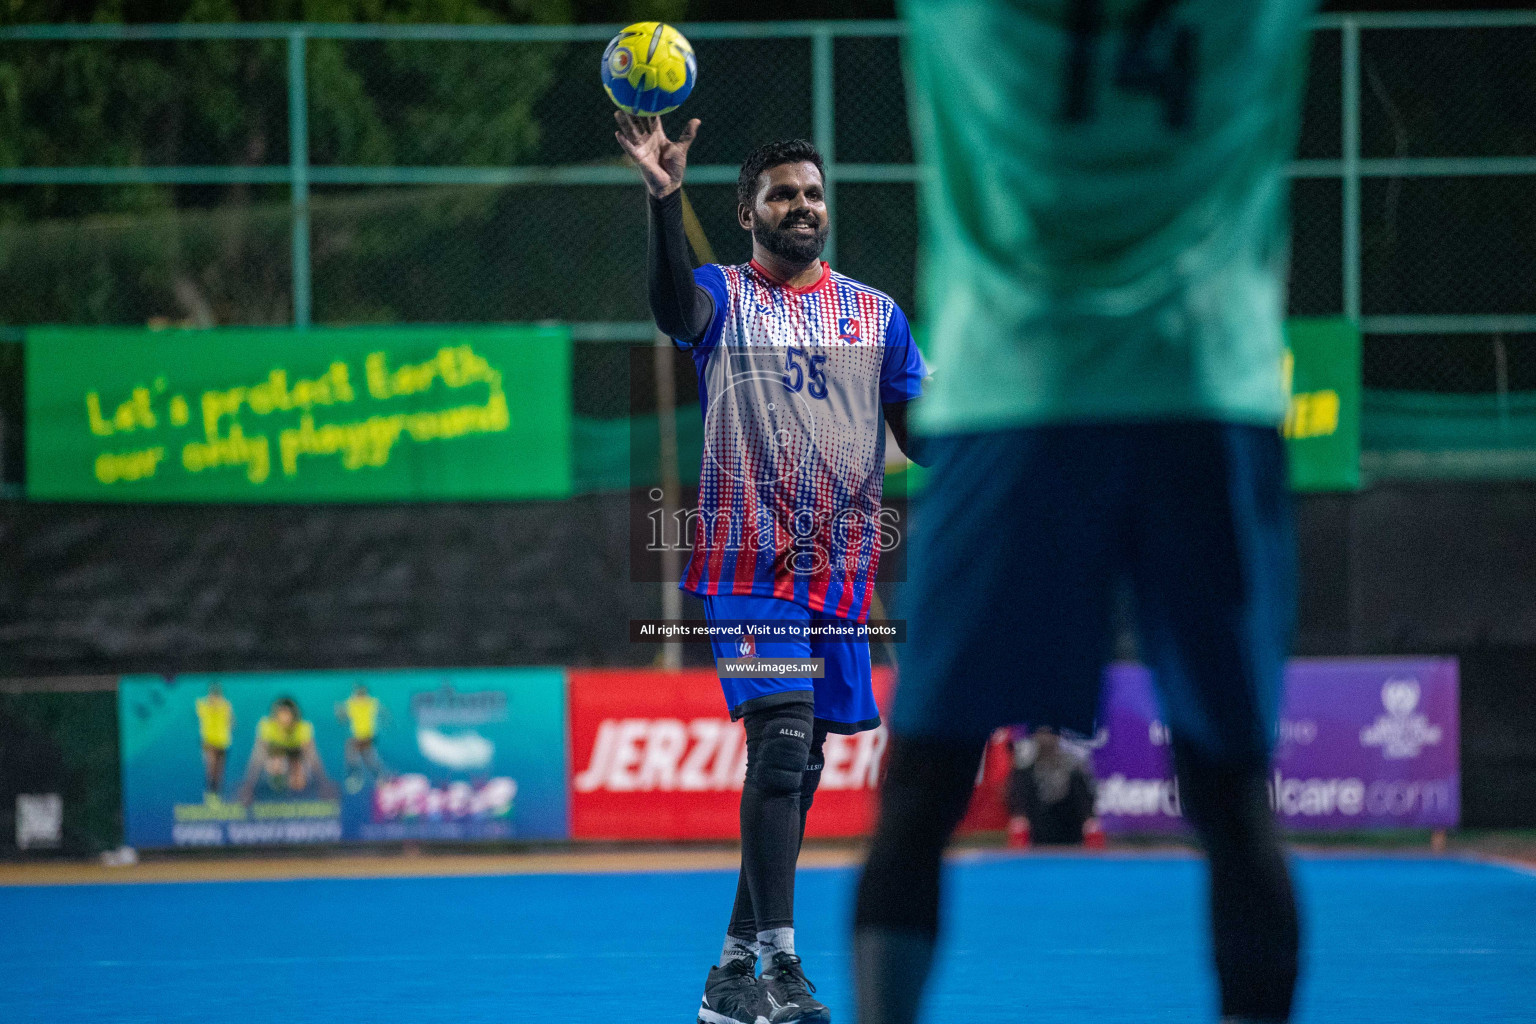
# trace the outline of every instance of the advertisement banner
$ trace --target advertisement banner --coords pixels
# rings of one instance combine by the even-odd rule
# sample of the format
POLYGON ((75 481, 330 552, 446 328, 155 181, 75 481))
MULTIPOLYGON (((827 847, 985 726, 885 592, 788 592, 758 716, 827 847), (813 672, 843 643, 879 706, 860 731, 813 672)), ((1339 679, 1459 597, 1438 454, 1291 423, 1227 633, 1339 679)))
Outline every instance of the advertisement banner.
POLYGON ((1287 443, 1292 488, 1299 491, 1351 490, 1360 487, 1361 340, 1358 328, 1344 317, 1329 318, 1302 318, 1287 320, 1285 327, 1286 346, 1284 376, 1291 399, 1283 430, 1287 443))
POLYGON ((566 497, 572 492, 570 338, 566 328, 462 327, 413 328, 152 330, 101 328, 36 328, 26 336, 27 490, 32 499, 103 501, 361 501, 566 497))
MULTIPOLYGON (((571 836, 578 839, 735 839, 739 837, 739 803, 746 761, 744 729, 730 720, 717 676, 711 668, 676 672, 636 670, 573 670, 568 674, 571 766, 570 808, 571 836)), ((865 834, 872 828, 876 809, 875 794, 887 742, 885 726, 852 736, 828 735, 824 748, 825 766, 807 825, 808 836, 851 836, 865 834)), ((878 704, 886 708, 891 688, 890 671, 876 667, 873 680, 878 704)))
MULTIPOLYGON (((1289 665, 1269 788, 1271 800, 1283 824, 1290 830, 1357 830, 1391 828, 1454 828, 1460 812, 1458 669, 1454 658, 1415 659, 1295 659, 1289 665)), ((1120 664, 1110 670, 1098 748, 1091 753, 1098 782, 1097 810, 1107 832, 1172 832, 1182 827, 1177 785, 1169 768, 1168 731, 1157 708, 1149 672, 1141 666, 1120 664)))
POLYGON ((123 677, 118 688, 125 833, 128 844, 140 847, 249 845, 386 840, 559 839, 567 838, 564 672, 555 668, 368 672, 256 673, 123 677))
MULTIPOLYGON (((1297 491, 1355 490, 1360 487, 1361 415, 1362 398, 1360 333, 1358 327, 1345 317, 1304 317, 1286 319, 1284 329, 1286 349, 1283 359, 1283 377, 1290 401, 1282 432, 1286 439, 1291 487, 1297 491)), ((904 471, 906 493, 915 494, 921 490, 927 470, 912 463, 904 471)), ((926 353, 927 327, 914 325, 913 336, 926 353)))

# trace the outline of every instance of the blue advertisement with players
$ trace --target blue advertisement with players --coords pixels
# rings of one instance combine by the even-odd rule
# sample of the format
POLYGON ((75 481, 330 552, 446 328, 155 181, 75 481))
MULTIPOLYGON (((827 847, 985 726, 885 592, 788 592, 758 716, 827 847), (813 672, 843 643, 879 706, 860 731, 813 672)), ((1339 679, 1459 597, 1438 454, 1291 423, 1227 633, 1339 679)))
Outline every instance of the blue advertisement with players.
POLYGON ((404 840, 550 839, 568 837, 565 678, 561 669, 516 669, 364 671, 124 676, 118 688, 126 842, 137 847, 262 845, 404 840))

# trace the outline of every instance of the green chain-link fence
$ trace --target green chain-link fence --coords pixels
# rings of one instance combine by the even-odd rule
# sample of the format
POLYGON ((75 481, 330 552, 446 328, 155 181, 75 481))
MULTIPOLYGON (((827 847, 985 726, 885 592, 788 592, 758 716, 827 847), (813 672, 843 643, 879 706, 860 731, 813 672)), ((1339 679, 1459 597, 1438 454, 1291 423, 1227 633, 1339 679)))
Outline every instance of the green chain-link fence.
MULTIPOLYGON (((649 340, 642 271, 644 202, 611 137, 611 105, 598 85, 599 53, 616 28, 270 25, 87 26, 0 28, 0 324, 258 324, 564 320, 575 324, 576 413, 599 420, 631 412, 630 362, 616 343, 649 340)), ((1363 324, 1367 395, 1460 394, 1509 439, 1520 393, 1536 385, 1536 131, 1525 99, 1536 87, 1536 12, 1503 14, 1325 16, 1316 23, 1300 151, 1293 167, 1292 311, 1299 315, 1346 313, 1363 324)), ((908 135, 897 22, 683 25, 699 54, 701 84, 683 112, 705 122, 692 156, 689 195, 719 259, 744 261, 749 247, 733 216, 735 166, 750 147, 771 137, 808 136, 827 153, 835 224, 830 259, 915 308, 917 168, 908 135)), ((16 386, 0 380, 0 409, 16 438, 16 386)), ((0 378, 15 365, 0 337, 0 378)))

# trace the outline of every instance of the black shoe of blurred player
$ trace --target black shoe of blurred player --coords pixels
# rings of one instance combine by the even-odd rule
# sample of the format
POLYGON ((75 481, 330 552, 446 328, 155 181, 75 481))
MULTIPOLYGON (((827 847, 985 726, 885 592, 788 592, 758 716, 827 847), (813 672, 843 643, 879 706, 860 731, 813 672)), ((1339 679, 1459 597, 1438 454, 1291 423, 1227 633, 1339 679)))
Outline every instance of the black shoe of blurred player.
POLYGON ((730 962, 723 967, 711 967, 708 973, 703 997, 698 1015, 698 1024, 768 1024, 763 988, 755 976, 755 962, 753 958, 744 957, 730 962))
POLYGON ((791 953, 779 952, 774 955, 771 963, 763 972, 761 978, 770 1024, 830 1024, 831 1016, 829 1009, 811 996, 815 989, 805 976, 800 957, 791 953))

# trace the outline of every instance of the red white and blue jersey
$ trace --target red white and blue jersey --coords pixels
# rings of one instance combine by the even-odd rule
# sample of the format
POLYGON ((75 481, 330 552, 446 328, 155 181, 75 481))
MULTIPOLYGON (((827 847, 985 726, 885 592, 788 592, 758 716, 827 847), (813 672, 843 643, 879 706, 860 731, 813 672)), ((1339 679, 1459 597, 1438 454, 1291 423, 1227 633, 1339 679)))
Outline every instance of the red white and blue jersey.
POLYGON ((880 554, 885 428, 882 404, 918 398, 926 369, 905 316, 890 296, 823 266, 820 279, 800 289, 779 283, 754 262, 738 266, 705 265, 694 276, 713 298, 715 313, 706 335, 689 348, 696 363, 704 422, 703 459, 691 557, 680 586, 697 595, 752 595, 784 599, 819 612, 860 621, 867 619, 880 554))

